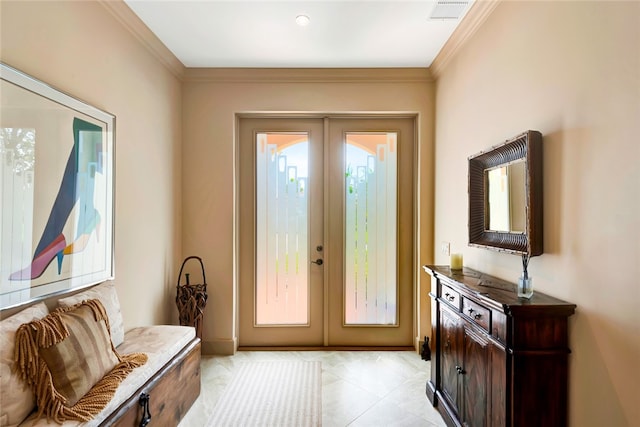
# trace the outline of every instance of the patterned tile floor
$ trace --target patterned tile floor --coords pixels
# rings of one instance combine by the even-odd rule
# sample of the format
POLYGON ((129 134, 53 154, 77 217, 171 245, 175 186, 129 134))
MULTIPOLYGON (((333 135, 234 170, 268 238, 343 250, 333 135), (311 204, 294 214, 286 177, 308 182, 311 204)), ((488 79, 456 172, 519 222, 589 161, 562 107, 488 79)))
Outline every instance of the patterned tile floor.
POLYGON ((442 419, 426 398, 425 385, 429 375, 430 364, 422 360, 417 352, 409 351, 242 351, 233 356, 203 356, 201 377, 202 381, 201 394, 181 423, 179 427, 195 427, 205 425, 225 387, 232 377, 234 369, 239 362, 247 361, 294 360, 317 360, 322 362, 322 427, 363 426, 407 426, 440 427, 445 425, 442 419))

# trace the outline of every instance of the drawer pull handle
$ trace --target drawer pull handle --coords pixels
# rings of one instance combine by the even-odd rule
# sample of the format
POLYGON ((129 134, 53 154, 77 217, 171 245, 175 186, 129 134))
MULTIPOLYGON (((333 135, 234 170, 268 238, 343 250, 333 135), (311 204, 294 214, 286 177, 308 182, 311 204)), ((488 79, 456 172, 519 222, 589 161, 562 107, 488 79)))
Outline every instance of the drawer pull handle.
POLYGON ((455 366, 455 368, 458 374, 463 374, 465 373, 464 369, 460 366, 455 366))
POLYGON ((470 316, 474 316, 472 317, 476 320, 479 320, 482 316, 482 314, 477 312, 472 308, 470 308, 467 310, 470 316), (475 312, 476 314, 474 315, 473 313, 475 312))
POLYGON ((455 300, 455 296, 453 295, 451 295, 448 293, 445 294, 446 299, 450 302, 453 302, 455 300))
POLYGON ((139 405, 143 407, 143 411, 142 418, 139 425, 141 427, 146 427, 149 423, 151 419, 151 416, 149 408, 150 395, 146 393, 141 393, 139 400, 139 405))

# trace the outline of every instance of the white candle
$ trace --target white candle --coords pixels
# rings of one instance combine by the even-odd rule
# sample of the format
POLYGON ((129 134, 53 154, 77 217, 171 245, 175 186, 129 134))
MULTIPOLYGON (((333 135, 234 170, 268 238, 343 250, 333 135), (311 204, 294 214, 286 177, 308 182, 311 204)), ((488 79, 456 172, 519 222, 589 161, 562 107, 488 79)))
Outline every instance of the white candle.
POLYGON ((450 268, 453 270, 462 270, 463 266, 463 255, 460 253, 451 253, 450 260, 450 268))

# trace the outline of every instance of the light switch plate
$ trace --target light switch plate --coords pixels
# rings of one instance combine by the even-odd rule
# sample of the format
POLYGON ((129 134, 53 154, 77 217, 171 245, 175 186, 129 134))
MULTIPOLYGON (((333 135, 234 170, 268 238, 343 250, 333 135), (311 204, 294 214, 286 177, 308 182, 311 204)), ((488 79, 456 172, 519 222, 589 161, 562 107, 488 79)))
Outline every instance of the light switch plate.
POLYGON ((448 256, 450 255, 450 243, 448 242, 444 242, 444 240, 441 244, 441 251, 443 255, 448 256))

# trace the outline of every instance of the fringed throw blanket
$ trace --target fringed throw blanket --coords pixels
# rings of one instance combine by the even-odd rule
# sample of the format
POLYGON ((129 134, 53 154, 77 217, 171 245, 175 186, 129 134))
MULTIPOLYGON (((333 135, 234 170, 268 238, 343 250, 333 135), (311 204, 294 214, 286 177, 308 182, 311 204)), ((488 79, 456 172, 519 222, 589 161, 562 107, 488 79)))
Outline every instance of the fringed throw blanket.
POLYGON ((69 419, 84 421, 90 420, 106 406, 113 396, 118 386, 132 370, 147 363, 147 355, 143 353, 135 353, 120 356, 113 346, 109 330, 109 319, 102 304, 97 299, 86 301, 68 308, 59 308, 44 318, 23 325, 16 331, 15 366, 21 376, 34 390, 38 411, 38 417, 44 415, 49 419, 59 423, 69 419))

